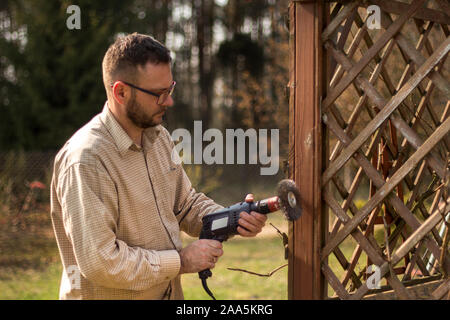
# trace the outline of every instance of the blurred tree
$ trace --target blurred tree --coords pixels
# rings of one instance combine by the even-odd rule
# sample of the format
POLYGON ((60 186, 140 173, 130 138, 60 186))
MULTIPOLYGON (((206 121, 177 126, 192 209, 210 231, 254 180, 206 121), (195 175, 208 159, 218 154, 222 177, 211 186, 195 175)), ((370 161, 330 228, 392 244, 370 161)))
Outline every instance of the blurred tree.
POLYGON ((95 2, 87 0, 78 0, 77 4, 81 10, 81 30, 70 30, 66 27, 67 7, 72 4, 69 0, 52 1, 40 0, 7 0, 0 3, 0 149, 58 149, 79 128, 101 110, 105 97, 101 74, 101 62, 105 51, 117 35, 133 32, 150 34, 167 45, 172 50, 174 58, 173 72, 177 85, 174 95, 176 108, 166 116, 169 131, 179 127, 191 129, 194 119, 202 119, 205 131, 209 126, 271 128, 287 124, 287 101, 282 94, 288 78, 288 33, 281 28, 288 1, 212 0, 146 0, 95 2))
POLYGON ((212 50, 213 40, 213 26, 215 17, 214 12, 214 0, 193 0, 192 3, 194 15, 194 19, 196 19, 197 30, 197 37, 196 42, 198 49, 198 68, 200 92, 199 107, 204 129, 209 129, 212 115, 212 99, 214 80, 213 54, 212 50))
MULTIPOLYGON (((252 40, 250 36, 246 34, 236 33, 231 40, 224 41, 221 45, 218 52, 218 58, 221 64, 224 68, 229 69, 232 78, 231 83, 231 89, 233 93, 233 103, 230 122, 234 125, 239 127, 243 123, 242 115, 239 111, 239 106, 241 101, 236 93, 245 90, 242 86, 248 89, 248 75, 253 79, 260 79, 263 71, 264 59, 264 52, 262 47, 252 40), (242 83, 244 81, 247 83, 242 83)), ((256 99, 256 96, 253 96, 256 92, 248 92, 256 99)))
POLYGON ((228 39, 222 42, 217 55, 226 77, 226 90, 231 92, 231 105, 225 106, 231 109, 230 125, 237 127, 270 128, 287 129, 288 119, 288 102, 284 93, 284 89, 288 81, 289 71, 288 57, 289 59, 288 33, 284 25, 289 1, 273 1, 269 0, 259 1, 230 0, 225 7, 227 14, 228 39))
POLYGON ((118 34, 136 31, 158 34, 161 38, 167 31, 167 20, 169 12, 168 1, 145 1, 128 2, 114 0, 107 3, 84 0, 77 1, 77 5, 81 8, 81 30, 69 30, 66 25, 66 20, 71 15, 66 12, 72 1, 21 0, 17 1, 7 1, 0 14, 0 46, 1 50, 0 67, 0 124, 2 128, 0 132, 0 149, 58 149, 70 135, 100 111, 106 98, 102 81, 101 62, 106 49, 118 34), (149 25, 149 18, 156 23, 149 25))

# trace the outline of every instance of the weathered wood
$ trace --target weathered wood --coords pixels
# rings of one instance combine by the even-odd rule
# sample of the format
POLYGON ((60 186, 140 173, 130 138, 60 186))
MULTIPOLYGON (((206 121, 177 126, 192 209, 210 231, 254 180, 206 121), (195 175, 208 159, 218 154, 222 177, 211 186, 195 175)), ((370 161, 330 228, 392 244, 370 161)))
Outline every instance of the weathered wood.
POLYGON ((444 202, 438 209, 434 211, 432 215, 415 231, 413 233, 395 252, 392 256, 392 260, 395 261, 399 260, 412 249, 413 246, 417 243, 434 227, 442 220, 443 216, 443 212, 450 212, 450 198, 447 199, 448 205, 447 203, 446 207, 444 202))
MULTIPOLYGON (((337 48, 341 49, 342 51, 346 42, 352 27, 355 17, 357 13, 357 8, 355 7, 351 13, 347 18, 345 24, 340 33, 340 36, 337 42, 337 48)), ((336 66, 336 61, 332 60, 330 67, 330 71, 331 71, 335 70, 336 66)))
MULTIPOLYGON (((413 14, 413 18, 422 20, 431 21, 442 24, 449 24, 450 22, 448 17, 442 12, 438 10, 426 8, 422 8, 413 14)), ((405 12, 409 6, 407 3, 403 3, 398 1, 391 0, 387 1, 383 0, 371 0, 369 4, 363 4, 364 8, 371 4, 378 5, 382 11, 399 15, 405 12)))
POLYGON ((438 288, 435 289, 435 291, 433 291, 432 296, 435 299, 442 299, 450 290, 450 279, 448 279, 441 283, 438 288))
MULTIPOLYGON (((390 94, 393 95, 402 87, 407 80, 409 74, 413 72, 414 66, 411 60, 405 60, 407 64, 402 75, 401 79, 395 87, 390 79, 389 73, 385 70, 383 70, 382 75, 384 79, 390 94)), ((415 47, 417 51, 422 50, 423 46, 428 43, 428 36, 431 31, 433 26, 433 22, 430 22, 425 29, 419 29, 420 34, 419 39, 415 47)), ((402 102, 409 110, 414 109, 414 107, 407 98, 402 102)), ((427 132, 427 127, 423 125, 423 121, 417 121, 418 124, 422 126, 423 130, 427 132)), ((421 99, 421 103, 425 103, 428 108, 428 98, 426 97, 421 99)), ((434 86, 428 91, 425 94, 421 92, 421 96, 428 95, 429 97, 434 86)), ((423 111, 418 112, 415 118, 416 120, 420 118, 423 111)), ((399 111, 404 118, 407 119, 406 115, 404 113, 400 107, 399 111)), ((403 153, 405 144, 402 144, 402 149, 398 152, 403 153)), ((440 62, 440 66, 445 62, 445 58, 440 62)), ((400 46, 400 50, 403 56, 405 56, 401 47, 400 46)), ((397 160, 398 166, 402 160, 401 161, 401 158, 397 160)), ((417 19, 415 20, 417 27, 418 25, 417 19)), ((429 52, 430 56, 433 52, 432 50, 429 52)), ((392 171, 396 171, 395 167, 392 171)), ((421 84, 419 84, 419 89, 421 84)))
MULTIPOLYGON (((296 40, 296 24, 297 24, 295 3, 291 2, 289 5, 289 40, 290 54, 289 58, 290 62, 289 67, 289 85, 288 83, 289 91, 289 142, 288 165, 288 175, 290 179, 295 179, 296 171, 295 161, 296 129, 295 99, 296 89, 296 55, 297 51, 296 40)), ((293 284, 292 284, 295 272, 292 268, 292 266, 295 262, 293 248, 295 245, 296 239, 293 238, 294 232, 294 224, 289 221, 288 238, 288 298, 290 299, 293 294, 293 284)))
POLYGON ((450 24, 450 5, 448 1, 446 0, 437 0, 438 3, 441 9, 445 14, 447 17, 447 24, 450 24))
MULTIPOLYGON (((442 123, 446 118, 450 116, 450 101, 448 101, 446 105, 445 109, 440 120, 439 119, 439 123, 442 123)), ((448 152, 450 152, 450 135, 446 136, 445 141, 444 139, 445 146, 448 152)))
MULTIPOLYGON (((359 279, 357 275, 354 271, 354 267, 347 261, 345 256, 343 252, 341 251, 339 247, 336 247, 333 253, 341 265, 344 270, 346 270, 346 274, 348 278, 348 279, 352 279, 352 281, 355 287, 359 287, 361 285, 361 281, 359 279)), ((347 282, 342 281, 342 286, 343 284, 344 288, 347 282)))
MULTIPOLYGON (((413 247, 416 243, 426 236, 429 231, 438 224, 441 219, 442 221, 442 212, 450 212, 450 198, 448 198, 446 206, 444 202, 442 206, 441 206, 431 215, 429 219, 424 222, 418 229, 414 231, 412 235, 392 254, 391 258, 394 265, 398 263, 413 247)), ((368 289, 367 284, 363 284, 357 291, 350 299, 360 299, 367 293, 368 289)), ((380 268, 380 277, 384 276, 389 270, 387 261, 380 268)))
MULTIPOLYGON (((396 90, 400 90, 400 89, 406 81, 409 74, 413 72, 413 62, 410 60, 405 60, 406 64, 406 66, 401 77, 400 76, 400 80, 397 85, 396 90)), ((433 24, 434 23, 430 22, 424 32, 422 32, 419 38, 419 40, 416 46, 416 49, 420 52, 425 44, 428 40, 428 36, 433 28, 433 24)), ((434 53, 431 50, 430 54, 434 53)), ((406 56, 403 53, 402 56, 406 56)))
MULTIPOLYGON (((442 278, 441 274, 432 276, 421 278, 404 281, 403 284, 406 289, 411 295, 415 299, 434 299, 431 292, 437 288, 445 282, 442 278)), ((383 286, 379 289, 370 289, 362 299, 365 300, 397 300, 398 298, 395 293, 389 285, 383 286)), ((335 300, 339 299, 339 297, 332 297, 328 300, 335 300)), ((349 298, 352 299, 353 294, 349 294, 349 298)))
MULTIPOLYGON (((348 224, 337 234, 329 240, 322 250, 322 260, 353 231, 362 221, 380 202, 384 200, 385 195, 381 195, 380 193, 376 193, 372 199, 361 209, 352 221, 348 224), (348 227, 351 223, 355 223, 352 227, 348 227), (358 217, 358 221, 354 221, 356 217, 358 217), (369 204, 369 208, 365 207, 369 204)), ((386 193, 388 201, 392 204, 399 214, 412 229, 416 230, 420 225, 419 221, 411 214, 409 210, 398 197, 390 192, 396 185, 391 185, 391 190, 386 193)), ((357 160, 361 167, 372 180, 379 189, 385 188, 389 183, 386 184, 381 175, 360 152, 357 152, 354 157, 357 160)), ((344 144, 348 144, 351 141, 343 131, 336 123, 332 115, 328 118, 324 118, 324 121, 328 126, 341 140, 344 144)), ((434 255, 439 255, 439 248, 434 242, 428 241, 425 244, 434 255)), ((419 155, 416 151, 415 156, 419 155)), ((444 129, 440 128, 445 132, 444 129)))
POLYGON ((345 289, 345 288, 341 283, 327 264, 322 264, 322 271, 324 275, 328 282, 335 291, 341 300, 342 299, 348 299, 349 295, 345 289))
POLYGON ((289 144, 287 172, 290 179, 294 179, 295 175, 295 169, 296 169, 294 161, 295 153, 295 143, 296 145, 295 136, 295 109, 296 77, 295 71, 296 69, 296 51, 295 26, 297 22, 295 12, 294 3, 289 3, 289 46, 290 50, 289 55, 289 81, 288 85, 289 93, 289 144))
MULTIPOLYGON (((334 247, 341 243, 384 198, 388 196, 391 202, 401 216, 413 229, 417 229, 420 224, 414 216, 410 213, 401 200, 391 193, 393 189, 418 162, 422 160, 425 156, 442 138, 446 134, 448 134, 450 126, 450 118, 448 118, 433 134, 404 164, 391 178, 386 184, 380 175, 367 160, 366 158, 358 153, 354 156, 358 156, 360 163, 371 178, 379 187, 377 192, 360 210, 349 223, 348 223, 326 244, 322 250, 322 259, 326 256, 330 254, 334 247), (363 162, 367 162, 366 166, 363 162)), ((435 245, 432 250, 435 255, 438 251, 435 245)))
MULTIPOLYGON (((328 286, 332 287, 340 299, 362 299, 377 291, 368 289, 364 274, 354 271, 363 251, 367 256, 367 266, 375 263, 388 283, 381 291, 393 290, 379 295, 396 299, 424 298, 425 294, 417 295, 418 282, 432 280, 434 271, 428 272, 425 259, 433 254, 439 261, 442 238, 437 231, 436 210, 449 210, 448 203, 439 202, 443 196, 448 197, 441 185, 449 173, 447 154, 450 150, 450 99, 444 109, 434 106, 436 93, 441 97, 450 98, 450 81, 446 77, 443 68, 450 49, 449 17, 445 13, 449 6, 441 0, 436 0, 442 11, 426 8, 424 0, 411 0, 409 4, 397 1, 337 1, 331 11, 325 0, 316 2, 294 1, 290 3, 290 36, 291 50, 289 86, 290 90, 289 175, 299 185, 304 211, 302 219, 289 225, 289 256, 288 291, 290 299, 320 299, 327 296, 328 286), (357 8, 377 3, 382 9, 382 26, 386 31, 369 31, 357 8), (370 192, 367 202, 357 209, 354 199, 365 177, 370 181, 370 192), (419 37, 414 45, 401 31, 407 20, 414 22, 419 37), (357 242, 349 262, 340 244, 350 236, 357 242), (405 63, 399 80, 388 64, 399 55, 404 58, 396 63, 405 63), (374 225, 381 222, 382 217, 385 229, 384 244, 379 244, 374 235, 374 225), (327 261, 333 252, 344 272, 340 280, 327 261), (357 171, 352 181, 342 180, 343 169, 351 168, 356 164, 357 171), (357 104, 350 106, 341 105, 341 101, 348 101, 350 90, 357 92, 357 104), (427 277, 423 280, 414 279, 417 270, 427 277), (362 54, 359 61, 352 61, 357 50, 362 54), (335 215, 332 226, 327 223, 331 212, 335 215), (360 127, 362 118, 367 113, 369 120, 360 127), (432 195, 434 201, 429 209, 427 203, 432 195), (328 143, 338 139, 331 150, 328 143), (393 20, 387 13, 398 14, 393 20), (354 281, 348 290, 348 281, 354 281), (402 282, 396 275, 403 275, 402 282), (404 266, 398 263, 405 260, 404 266)), ((450 256, 444 255, 444 262, 436 263, 436 270, 450 272, 450 256)), ((445 286, 435 292, 438 297, 450 296, 445 286)))
MULTIPOLYGON (((359 98, 358 102, 353 111, 346 126, 345 132, 350 135, 352 130, 357 122, 358 117, 366 103, 368 102, 368 97, 366 93, 365 93, 359 98)), ((390 41, 387 46, 385 51, 383 52, 381 61, 377 63, 375 68, 369 79, 369 83, 374 84, 379 76, 389 55, 391 52, 394 45, 394 41, 390 41)), ((342 149, 344 145, 339 141, 338 141, 330 159, 332 161, 334 160, 342 149)), ((345 68, 340 65, 340 66, 344 72, 345 68)))
MULTIPOLYGON (((361 26, 358 30, 351 43, 347 53, 348 57, 351 58, 353 57, 362 39, 366 36, 367 36, 367 25, 363 22, 361 26)), ((331 88, 335 86, 342 77, 344 72, 343 68, 340 67, 342 66, 338 66, 338 67, 332 78, 330 82, 330 86, 331 88)), ((357 23, 359 16, 358 12, 356 12, 355 22, 357 23)))
MULTIPOLYGON (((397 43, 403 50, 414 62, 418 66, 424 64, 426 60, 422 55, 400 32, 394 36, 397 43)), ((450 99, 450 82, 443 77, 438 71, 433 71, 429 73, 429 77, 433 82, 436 86, 436 87, 440 89, 447 99, 450 99)), ((388 28, 392 23, 391 18, 386 13, 381 12, 381 23, 383 27, 388 28)))
MULTIPOLYGON (((406 289, 413 299, 417 300, 421 299, 422 300, 429 300, 433 298, 432 293, 435 288, 442 284, 443 280, 435 280, 435 281, 424 283, 416 283, 406 288, 406 289)), ((363 300, 397 300, 398 298, 395 291, 385 291, 383 292, 371 294, 364 296, 363 300)))
MULTIPOLYGON (((378 265, 382 265, 385 261, 372 245, 366 237, 356 228, 351 234, 355 239, 358 243, 364 250, 373 262, 378 265)), ((326 202, 333 210, 338 217, 346 224, 350 222, 350 218, 343 212, 338 203, 331 197, 327 193, 323 197, 326 202)), ((390 284, 398 293, 403 299, 409 299, 410 297, 401 283, 395 275, 388 274, 387 279, 390 284)), ((344 297, 347 298, 347 296, 344 297)))
MULTIPOLYGON (((361 253, 363 252, 363 248, 360 243, 358 243, 352 254, 350 265, 349 267, 344 274, 343 277, 342 282, 345 286, 349 279, 350 272, 353 271, 357 264, 359 260, 361 253)), ((379 207, 376 207, 369 215, 368 221, 367 223, 367 227, 363 234, 364 237, 368 237, 371 233, 371 229, 373 228, 377 215, 378 217, 379 211, 379 207)), ((368 254, 369 258, 372 256, 368 254)))
MULTIPOLYGON (((349 146, 345 148, 336 160, 331 163, 322 176, 322 185, 325 185, 328 181, 362 145, 368 138, 395 110, 398 106, 436 65, 448 52, 450 49, 450 38, 447 38, 445 42, 441 44, 437 50, 427 60, 408 81, 387 104, 350 144, 349 146)), ((333 50, 333 46, 328 40, 325 44, 325 46, 328 50, 339 54, 339 52, 333 50)))
MULTIPOLYGON (((361 72, 367 65, 401 28, 403 25, 411 16, 415 12, 421 7, 426 0, 414 0, 405 12, 393 23, 389 27, 380 37, 376 43, 372 46, 358 62, 347 74, 327 95, 322 104, 322 108, 325 109, 329 107, 342 93, 361 72)), ((329 44, 329 41, 324 42, 329 44)))
POLYGON ((420 257, 421 250, 420 250, 423 245, 423 241, 419 241, 414 250, 414 252, 410 262, 407 266, 405 271, 404 276, 402 279, 402 282, 406 281, 411 279, 411 274, 414 269, 415 265, 417 264, 422 273, 423 276, 428 276, 430 275, 427 269, 425 264, 420 257))
POLYGON ((295 24, 291 25, 295 33, 295 59, 294 82, 301 85, 295 86, 294 114, 295 138, 293 163, 291 165, 295 167, 294 178, 299 188, 302 200, 303 217, 291 224, 289 238, 296 240, 290 242, 289 269, 288 275, 289 281, 288 289, 289 299, 322 299, 324 295, 324 279, 321 270, 319 251, 322 244, 323 228, 322 219, 320 177, 322 153, 321 149, 322 141, 321 134, 320 97, 322 93, 322 64, 320 37, 322 26, 323 7, 321 2, 311 3, 301 3, 297 2, 289 8, 295 11, 295 24))
POLYGON ((324 41, 328 40, 331 35, 332 35, 345 19, 346 19, 352 14, 353 10, 357 8, 359 5, 359 1, 354 1, 349 4, 346 5, 328 25, 323 32, 321 37, 322 37, 323 42, 324 41))
MULTIPOLYGON (((409 127, 407 123, 393 114, 392 114, 390 118, 391 123, 399 130, 412 146, 416 149, 422 144, 421 138, 409 127)), ((355 80, 357 84, 370 98, 379 109, 383 108, 387 103, 384 98, 374 87, 368 80, 360 76, 358 76, 355 80)), ((429 161, 428 164, 438 173, 441 178, 445 178, 445 165, 435 156, 431 154, 427 156, 429 161)), ((346 70, 350 70, 353 66, 350 60, 341 52, 333 47, 330 50, 333 55, 346 70)), ((447 39, 450 44, 450 37, 447 39)), ((330 47, 328 43, 326 47, 330 47)))

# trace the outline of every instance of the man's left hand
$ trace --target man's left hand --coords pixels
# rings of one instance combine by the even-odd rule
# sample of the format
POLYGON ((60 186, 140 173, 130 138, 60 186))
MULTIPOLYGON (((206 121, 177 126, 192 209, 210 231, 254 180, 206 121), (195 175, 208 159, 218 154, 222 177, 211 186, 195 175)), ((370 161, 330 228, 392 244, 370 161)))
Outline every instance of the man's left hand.
POLYGON ((251 210, 250 214, 244 211, 240 213, 239 225, 237 229, 239 234, 244 237, 254 237, 261 232, 264 226, 267 219, 267 215, 261 214, 251 210))

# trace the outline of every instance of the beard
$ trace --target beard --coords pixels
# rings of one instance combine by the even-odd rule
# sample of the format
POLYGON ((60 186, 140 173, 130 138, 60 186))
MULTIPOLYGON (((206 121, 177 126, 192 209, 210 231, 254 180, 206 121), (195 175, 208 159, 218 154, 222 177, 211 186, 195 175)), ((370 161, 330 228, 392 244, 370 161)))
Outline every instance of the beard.
POLYGON ((159 125, 163 121, 154 119, 156 115, 166 110, 163 107, 159 110, 150 116, 145 113, 144 108, 141 104, 137 102, 134 95, 126 106, 126 110, 127 116, 131 122, 135 125, 140 128, 145 129, 159 125))

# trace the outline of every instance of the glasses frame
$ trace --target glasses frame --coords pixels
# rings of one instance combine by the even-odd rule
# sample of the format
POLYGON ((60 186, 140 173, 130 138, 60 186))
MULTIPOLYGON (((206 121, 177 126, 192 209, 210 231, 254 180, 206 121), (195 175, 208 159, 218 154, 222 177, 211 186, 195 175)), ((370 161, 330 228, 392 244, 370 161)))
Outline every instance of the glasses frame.
POLYGON ((161 94, 158 94, 148 90, 139 87, 130 83, 124 81, 120 81, 123 83, 133 88, 158 98, 157 103, 158 105, 162 105, 173 92, 177 81, 173 81, 169 88, 165 89, 161 94))

